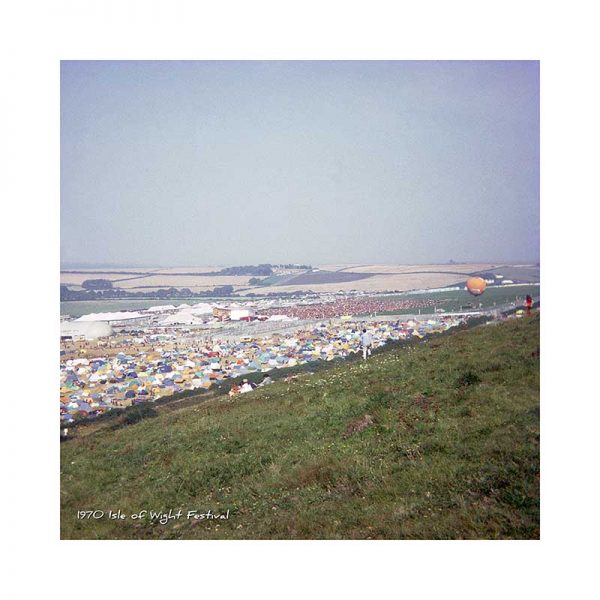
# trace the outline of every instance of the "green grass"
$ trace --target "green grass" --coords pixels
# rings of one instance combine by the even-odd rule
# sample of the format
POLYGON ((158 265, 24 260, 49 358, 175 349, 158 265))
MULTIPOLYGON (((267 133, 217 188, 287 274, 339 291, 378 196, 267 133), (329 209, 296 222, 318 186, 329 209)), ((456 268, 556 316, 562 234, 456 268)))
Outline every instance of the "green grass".
POLYGON ((61 538, 66 539, 366 539, 538 539, 539 528, 539 319, 539 315, 430 338, 426 343, 382 352, 366 362, 354 361, 290 381, 281 381, 231 401, 226 396, 172 411, 158 411, 157 416, 117 429, 100 429, 61 444, 61 538), (183 516, 163 525, 147 517, 136 521, 129 516, 144 509, 159 511, 183 509, 183 516), (77 510, 120 510, 128 517, 124 521, 77 519, 77 510), (229 520, 187 520, 187 510, 208 511, 229 514, 229 520))

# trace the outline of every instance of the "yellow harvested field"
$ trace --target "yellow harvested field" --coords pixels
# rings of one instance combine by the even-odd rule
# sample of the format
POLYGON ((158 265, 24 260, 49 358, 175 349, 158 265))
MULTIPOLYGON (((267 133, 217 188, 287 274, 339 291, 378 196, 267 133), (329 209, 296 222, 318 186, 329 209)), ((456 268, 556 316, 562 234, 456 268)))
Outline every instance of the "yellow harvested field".
POLYGON ((221 271, 224 267, 222 266, 199 266, 195 267, 175 267, 159 269, 155 270, 157 274, 164 273, 207 273, 221 271))
POLYGON ((250 278, 249 276, 225 276, 211 275, 203 276, 181 275, 153 274, 136 276, 135 274, 110 274, 100 271, 92 275, 60 272, 60 283, 65 285, 80 286, 83 281, 91 279, 106 279, 113 282, 113 287, 128 289, 150 286, 158 288, 163 287, 177 287, 191 288, 195 287, 206 288, 211 288, 224 285, 243 286, 247 285, 250 278))
POLYGON ((75 271, 84 272, 95 276, 107 273, 125 273, 124 277, 128 273, 150 273, 159 270, 159 267, 108 267, 100 268, 94 267, 90 268, 86 267, 84 268, 69 268, 61 269, 61 271, 75 271))
POLYGON ((246 276, 214 276, 210 275, 206 276, 164 275, 157 274, 146 277, 118 282, 117 286, 124 289, 139 288, 140 286, 190 288, 197 286, 213 288, 213 287, 226 285, 239 286, 247 285, 250 277, 246 276))
POLYGON ((349 263, 345 264, 334 264, 314 265, 314 267, 321 270, 330 271, 337 271, 342 269, 347 270, 353 270, 354 267, 364 267, 364 264, 354 263, 349 263))
POLYGON ((349 272, 364 273, 397 273, 432 272, 457 272, 466 274, 477 271, 492 269, 494 265, 490 263, 474 263, 472 264, 455 264, 451 265, 447 264, 405 265, 386 265, 382 264, 362 265, 330 265, 329 268, 322 267, 322 270, 341 270, 349 272))
MULTIPOLYGON (((404 291, 420 289, 443 287, 463 282, 465 278, 461 275, 431 273, 427 274, 385 275, 379 275, 355 281, 339 283, 295 285, 272 286, 264 290, 268 292, 292 292, 312 290, 316 292, 330 292, 356 290, 368 292, 393 291, 393 290, 404 291)), ((239 292, 243 295, 249 292, 256 291, 255 289, 239 292)))
MULTIPOLYGON (((215 286, 213 285, 206 285, 202 286, 196 285, 188 285, 184 286, 179 286, 184 288, 189 289, 194 293, 201 292, 212 291, 215 286)), ((128 291, 135 292, 155 292, 159 290, 164 290, 168 286, 162 285, 164 286, 156 286, 140 288, 128 288, 128 291)), ((235 286, 234 284, 233 289, 235 293, 239 290, 244 290, 248 289, 248 286, 235 286)), ((256 294, 257 288, 252 288, 247 291, 254 290, 256 294)), ((165 303, 171 303, 170 301, 165 303)))
POLYGON ((118 274, 109 274, 102 272, 98 272, 94 274, 86 274, 68 273, 60 272, 60 283, 66 285, 72 285, 81 286, 82 281, 93 279, 105 279, 111 281, 115 281, 129 277, 133 277, 136 275, 118 274))

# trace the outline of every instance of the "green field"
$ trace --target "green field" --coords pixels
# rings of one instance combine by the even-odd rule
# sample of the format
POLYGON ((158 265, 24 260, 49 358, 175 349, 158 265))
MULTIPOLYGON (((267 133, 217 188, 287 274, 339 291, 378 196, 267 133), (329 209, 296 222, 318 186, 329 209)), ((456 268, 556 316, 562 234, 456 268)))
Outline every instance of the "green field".
POLYGON ((351 361, 288 381, 283 380, 244 396, 215 398, 199 404, 158 408, 156 416, 128 426, 93 423, 78 430, 74 438, 61 444, 61 538, 66 539, 299 539, 539 539, 539 314, 455 332, 412 346, 387 350, 366 361, 351 361), (157 518, 132 519, 133 512, 182 510, 182 516, 161 524, 157 518), (186 519, 190 511, 228 514, 228 519, 186 519), (78 511, 104 511, 98 519, 77 517, 78 511), (109 520, 108 510, 126 515, 124 520, 109 520))

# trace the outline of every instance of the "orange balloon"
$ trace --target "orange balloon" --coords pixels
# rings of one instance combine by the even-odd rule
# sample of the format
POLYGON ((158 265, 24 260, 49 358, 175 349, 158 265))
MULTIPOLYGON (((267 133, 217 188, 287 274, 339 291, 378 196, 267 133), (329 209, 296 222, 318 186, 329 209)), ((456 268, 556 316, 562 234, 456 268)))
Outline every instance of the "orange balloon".
POLYGON ((467 288, 470 293, 475 296, 481 295, 485 291, 487 283, 480 277, 472 277, 467 280, 467 288))

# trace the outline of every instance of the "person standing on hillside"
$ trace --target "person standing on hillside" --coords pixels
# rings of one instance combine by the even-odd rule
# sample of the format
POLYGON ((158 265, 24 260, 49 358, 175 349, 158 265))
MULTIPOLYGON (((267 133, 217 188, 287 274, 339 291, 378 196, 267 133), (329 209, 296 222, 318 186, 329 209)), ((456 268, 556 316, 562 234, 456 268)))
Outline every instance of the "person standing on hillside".
POLYGON ((372 336, 368 333, 366 329, 364 329, 360 338, 360 344, 363 354, 363 359, 366 360, 367 356, 371 356, 372 336))
POLYGON ((532 304, 533 306, 533 300, 531 296, 529 295, 527 295, 525 301, 526 314, 529 315, 531 314, 532 304))

